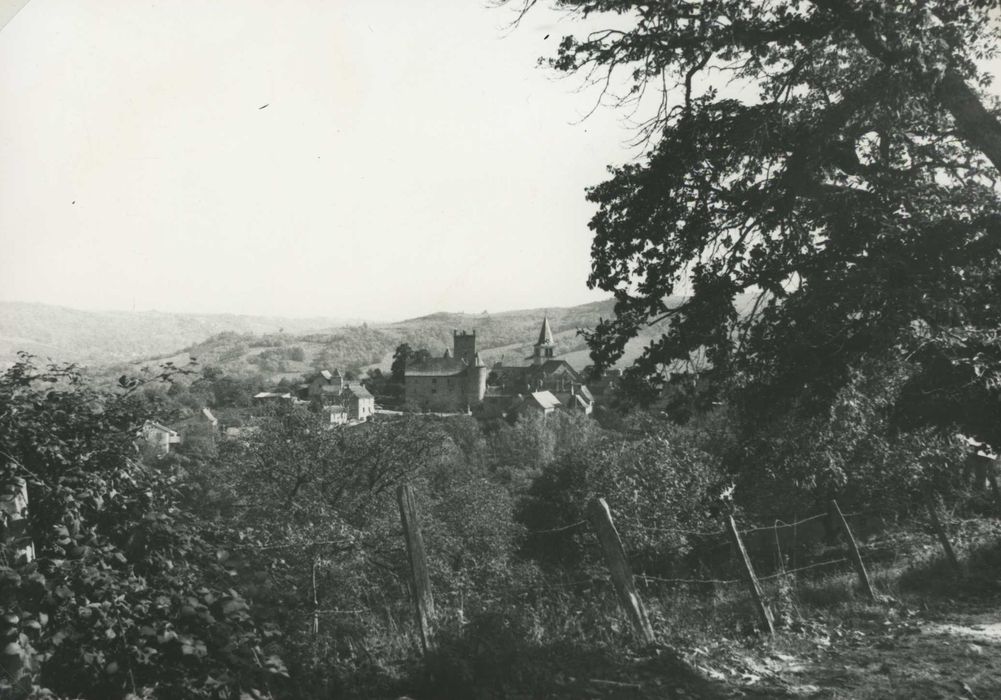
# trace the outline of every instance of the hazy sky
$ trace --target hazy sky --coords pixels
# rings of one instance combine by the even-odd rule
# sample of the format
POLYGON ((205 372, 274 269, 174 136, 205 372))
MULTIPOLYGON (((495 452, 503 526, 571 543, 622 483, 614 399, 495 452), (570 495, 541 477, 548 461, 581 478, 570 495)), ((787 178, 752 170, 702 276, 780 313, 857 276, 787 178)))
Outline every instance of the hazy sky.
POLYGON ((604 109, 581 123, 595 99, 535 63, 575 26, 546 11, 531 13, 521 26, 510 32, 511 8, 492 9, 482 0, 32 0, 0 34, 0 298, 54 303, 83 308, 344 316, 391 320, 441 310, 478 311, 579 303, 603 296, 587 290, 591 208, 583 189, 604 179, 606 164, 632 158, 624 115, 604 109))

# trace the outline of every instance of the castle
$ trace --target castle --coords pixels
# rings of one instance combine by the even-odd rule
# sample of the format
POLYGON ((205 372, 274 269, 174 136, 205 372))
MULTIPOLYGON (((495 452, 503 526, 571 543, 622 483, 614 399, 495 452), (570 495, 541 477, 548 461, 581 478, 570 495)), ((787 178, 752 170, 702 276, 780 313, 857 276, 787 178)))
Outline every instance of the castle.
POLYGON ((481 360, 476 350, 476 332, 453 331, 453 355, 446 351, 443 357, 431 359, 405 367, 405 395, 407 404, 424 410, 441 411, 467 410, 481 403, 485 395, 488 370, 481 360))
POLYGON ((549 320, 545 317, 527 366, 506 366, 498 362, 490 369, 482 362, 476 348, 476 332, 453 331, 453 352, 446 351, 443 356, 408 366, 405 371, 405 402, 413 409, 448 412, 472 411, 489 415, 502 415, 522 407, 559 406, 565 409, 591 413, 594 400, 578 373, 566 361, 555 358, 555 343, 549 320))

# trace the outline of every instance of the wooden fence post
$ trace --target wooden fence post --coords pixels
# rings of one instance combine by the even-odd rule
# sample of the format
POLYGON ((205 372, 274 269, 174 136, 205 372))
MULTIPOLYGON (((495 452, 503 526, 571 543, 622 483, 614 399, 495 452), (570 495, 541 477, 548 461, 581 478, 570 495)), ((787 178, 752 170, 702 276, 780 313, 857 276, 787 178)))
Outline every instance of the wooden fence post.
POLYGON ((759 615, 770 635, 775 633, 772 614, 764 600, 763 594, 749 557, 742 541, 733 516, 729 515, 727 519, 727 527, 737 550, 743 562, 743 569, 748 588, 759 615))
POLYGON ((995 511, 1001 511, 1001 490, 999 488, 996 470, 997 468, 997 458, 991 458, 987 465, 987 478, 991 488, 994 501, 995 511))
POLYGON ((651 644, 655 643, 655 637, 645 609, 635 587, 632 573, 625 555, 621 540, 612 520, 610 509, 602 497, 590 502, 588 506, 588 516, 600 543, 606 564, 610 572, 619 599, 637 633, 645 643, 651 644))
POLYGON ((830 505, 847 539, 849 547, 850 558, 858 576, 860 585, 871 601, 875 602, 877 599, 862 559, 855 539, 849 525, 836 501, 832 498, 830 505))
POLYGON ((400 512, 406 543, 411 573, 411 588, 423 652, 427 654, 433 647, 432 640, 432 622, 435 612, 425 551, 416 506, 416 501, 412 488, 408 485, 401 485, 397 493, 400 512))
POLYGON ((5 540, 2 544, 12 550, 13 561, 20 563, 29 563, 34 560, 35 551, 27 527, 28 494, 26 481, 22 478, 14 477, 10 482, 2 486, 3 491, 0 495, 0 519, 6 531, 5 540))
POLYGON ((939 517, 939 498, 935 495, 930 495, 928 502, 928 510, 932 526, 935 533, 944 549, 951 564, 956 573, 962 573, 962 569, 949 539, 946 531, 939 517))

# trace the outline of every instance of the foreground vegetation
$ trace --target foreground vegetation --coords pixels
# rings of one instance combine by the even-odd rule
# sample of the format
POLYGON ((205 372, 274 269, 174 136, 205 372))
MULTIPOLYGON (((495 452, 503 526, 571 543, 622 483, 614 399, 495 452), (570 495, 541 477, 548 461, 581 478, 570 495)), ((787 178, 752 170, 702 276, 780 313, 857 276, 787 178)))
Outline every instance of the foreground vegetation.
MULTIPOLYGON (((801 442, 804 463, 821 451, 840 468, 822 478, 796 480, 772 461, 750 462, 739 416, 716 409, 680 425, 658 416, 608 414, 600 421, 557 414, 546 421, 482 424, 466 417, 407 416, 331 430, 309 409, 279 407, 242 441, 195 440, 164 459, 140 453, 134 438, 144 419, 170 409, 172 366, 146 384, 124 381, 116 392, 92 388, 71 366, 40 367, 26 356, 0 379, 3 484, 26 479, 29 494, 28 531, 38 553, 35 562, 19 561, 13 542, 5 546, 0 599, 4 608, 5 668, 21 695, 97 698, 132 697, 391 697, 407 691, 419 697, 500 696, 518 692, 577 697, 586 683, 606 694, 637 692, 631 675, 677 686, 704 695, 729 687, 714 675, 732 654, 754 655, 762 648, 741 586, 663 583, 656 579, 733 579, 733 561, 702 533, 718 530, 722 514, 734 511, 746 526, 817 512, 835 491, 845 511, 880 511, 872 532, 913 532, 923 493, 933 486, 960 512, 976 517, 995 507, 988 492, 969 492, 963 444, 925 432, 890 434, 881 427, 883 399, 853 392, 851 399, 867 418, 866 440, 801 442), (598 495, 609 500, 665 650, 654 656, 637 646, 612 593, 592 534, 581 523, 587 502, 598 495), (436 651, 423 659, 413 629, 405 551, 394 493, 402 482, 417 492, 436 603, 436 651)), ((940 598, 906 559, 889 562, 875 574, 878 589, 898 603, 859 604, 846 573, 821 568, 819 578, 769 577, 766 588, 778 613, 781 639, 851 628, 857 620, 888 620, 940 598)), ((826 558, 833 543, 822 531, 776 561, 773 548, 750 545, 760 573, 826 558)), ((925 543, 893 545, 895 554, 921 553, 925 543)))

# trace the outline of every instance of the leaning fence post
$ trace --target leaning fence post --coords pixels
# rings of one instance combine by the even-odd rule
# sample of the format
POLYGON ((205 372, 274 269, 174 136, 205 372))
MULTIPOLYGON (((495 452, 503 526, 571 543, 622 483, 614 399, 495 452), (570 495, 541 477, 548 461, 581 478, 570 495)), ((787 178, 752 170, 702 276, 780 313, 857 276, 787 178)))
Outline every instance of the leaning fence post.
POLYGON ((425 551, 416 508, 416 501, 412 488, 407 485, 401 485, 397 493, 402 525, 406 542, 411 574, 411 587, 423 652, 427 654, 432 647, 432 631, 431 622, 434 616, 434 605, 425 551))
POLYGON ((934 495, 930 495, 928 502, 928 510, 932 526, 935 533, 943 547, 952 566, 957 573, 961 573, 962 571, 960 564, 943 525, 939 517, 939 498, 934 495))
POLYGON ((850 557, 858 576, 860 585, 870 599, 874 602, 877 600, 866 569, 862 559, 855 539, 849 525, 836 500, 832 499, 830 505, 848 541, 850 557))
POLYGON ((609 570, 621 604, 625 610, 638 634, 646 643, 653 644, 655 639, 652 627, 641 599, 636 591, 632 573, 625 555, 621 540, 613 523, 609 507, 603 497, 591 501, 588 507, 588 515, 600 543, 606 564, 609 570))
POLYGON ((742 560, 745 578, 757 611, 771 636, 775 633, 772 614, 764 600, 763 594, 749 557, 742 541, 733 516, 729 515, 727 519, 727 527, 737 550, 742 560))

